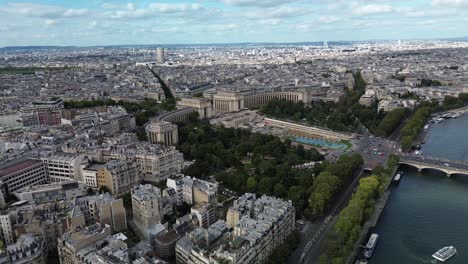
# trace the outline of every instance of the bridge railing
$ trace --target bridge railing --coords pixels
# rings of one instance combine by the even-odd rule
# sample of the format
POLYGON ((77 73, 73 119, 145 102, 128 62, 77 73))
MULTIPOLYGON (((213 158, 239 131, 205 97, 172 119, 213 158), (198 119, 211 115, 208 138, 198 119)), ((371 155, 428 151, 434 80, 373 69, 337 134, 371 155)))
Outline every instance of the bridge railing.
MULTIPOLYGON (((427 157, 423 156, 405 155, 400 155, 400 160, 403 162, 407 161, 408 162, 412 162, 424 164, 427 164, 440 165, 435 163, 446 163, 450 165, 455 165, 466 166, 466 170, 468 170, 468 162, 464 161, 455 160, 451 160, 442 158, 427 157)), ((449 168, 456 170, 462 170, 452 166, 449 168)))

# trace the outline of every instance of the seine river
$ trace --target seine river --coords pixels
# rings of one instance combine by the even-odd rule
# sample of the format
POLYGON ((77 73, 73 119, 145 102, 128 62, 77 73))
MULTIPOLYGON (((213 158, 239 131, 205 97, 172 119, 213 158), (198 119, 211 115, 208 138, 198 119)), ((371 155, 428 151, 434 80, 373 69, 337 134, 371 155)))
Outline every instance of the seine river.
MULTIPOLYGON (((449 178, 444 174, 434 171, 424 171, 420 173, 409 167, 401 167, 403 174, 400 184, 394 187, 391 196, 375 230, 380 236, 378 243, 372 258, 369 263, 374 264, 401 264, 438 263, 430 256, 441 247, 454 245, 459 253, 445 263, 453 264, 468 264, 468 176, 456 175, 449 178)), ((468 114, 459 118, 447 120, 442 123, 431 125, 429 137, 426 144, 422 146, 422 154, 427 156, 440 157, 451 159, 468 161, 468 114)))

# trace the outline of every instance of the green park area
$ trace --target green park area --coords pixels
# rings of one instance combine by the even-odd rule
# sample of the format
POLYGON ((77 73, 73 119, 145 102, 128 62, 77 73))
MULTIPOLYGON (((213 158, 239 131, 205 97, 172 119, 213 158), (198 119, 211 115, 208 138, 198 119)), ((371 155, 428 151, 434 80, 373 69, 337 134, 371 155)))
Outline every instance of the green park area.
POLYGON ((305 150, 303 146, 294 146, 289 139, 283 141, 275 136, 251 132, 247 130, 221 127, 211 127, 207 121, 198 121, 187 124, 180 124, 179 133, 181 140, 178 147, 187 159, 195 160, 194 164, 186 170, 185 174, 204 179, 212 174, 226 187, 240 193, 252 192, 260 195, 264 194, 292 200, 294 204, 298 215, 313 219, 321 217, 326 211, 339 193, 353 177, 354 172, 364 163, 360 155, 342 155, 336 163, 323 162, 323 158, 316 150, 305 150), (312 169, 296 169, 291 166, 312 161, 322 161, 312 169))
POLYGON ((260 108, 261 112, 268 116, 283 119, 287 119, 307 125, 311 125, 321 127, 325 127, 335 131, 348 132, 356 132, 363 126, 367 127, 370 131, 374 131, 380 123, 385 115, 383 112, 378 112, 376 103, 369 107, 359 104, 359 99, 365 92, 366 84, 362 77, 360 72, 354 73, 355 85, 353 90, 347 90, 338 102, 313 101, 310 105, 306 105, 302 102, 296 103, 277 99, 269 101, 267 104, 260 108))

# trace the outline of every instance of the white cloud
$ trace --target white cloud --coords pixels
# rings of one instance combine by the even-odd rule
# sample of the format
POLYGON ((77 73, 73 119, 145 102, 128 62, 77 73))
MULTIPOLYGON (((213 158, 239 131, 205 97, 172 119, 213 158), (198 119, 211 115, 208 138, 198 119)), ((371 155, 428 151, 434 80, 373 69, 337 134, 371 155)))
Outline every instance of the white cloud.
POLYGON ((91 21, 90 23, 89 21, 88 27, 89 29, 93 29, 97 27, 98 26, 98 22, 96 21, 91 21))
POLYGON ((335 16, 321 16, 318 18, 318 22, 323 23, 333 23, 343 20, 339 17, 335 16))
POLYGON ((75 17, 87 15, 89 12, 89 10, 87 9, 67 9, 63 14, 64 17, 75 17))
POLYGON ((432 5, 435 6, 457 6, 468 5, 468 0, 432 0, 432 5))
POLYGON ((101 7, 105 9, 122 9, 135 10, 135 5, 133 3, 129 3, 125 5, 126 4, 119 4, 107 3, 103 3, 101 7))
POLYGON ((176 4, 160 3, 152 3, 146 8, 142 8, 136 9, 134 5, 128 5, 122 6, 108 5, 104 5, 105 9, 111 9, 105 13, 104 11, 104 16, 109 18, 118 19, 138 19, 155 17, 155 16, 163 14, 170 16, 177 15, 177 17, 183 16, 186 18, 190 18, 192 14, 199 14, 200 12, 205 10, 203 6, 199 4, 180 3, 176 4))
POLYGON ((286 6, 282 6, 278 8, 270 8, 266 10, 262 10, 262 12, 254 11, 253 11, 246 13, 247 18, 257 19, 278 18, 295 17, 307 15, 312 13, 312 11, 306 8, 292 7, 286 6))
POLYGON ((233 30, 239 28, 238 24, 230 23, 228 24, 218 24, 210 25, 210 29, 218 31, 224 31, 233 30))
POLYGON ((390 13, 394 11, 394 9, 392 6, 384 4, 368 4, 370 5, 360 6, 359 6, 354 9, 354 13, 360 15, 372 15, 377 14, 390 13))
POLYGON ((138 9, 134 10, 118 10, 107 13, 104 14, 104 16, 115 19, 119 19, 126 18, 130 19, 131 18, 136 19, 145 18, 151 16, 151 12, 148 10, 141 9, 138 9))
POLYGON ((435 24, 438 22, 435 20, 423 20, 425 21, 420 21, 416 23, 419 25, 430 25, 435 24))
POLYGON ((293 2, 295 2, 298 0, 221 0, 223 3, 235 6, 247 6, 268 7, 272 7, 281 5, 293 2))
POLYGON ((0 12, 6 12, 6 13, 22 15, 34 17, 53 18, 62 16, 65 11, 65 9, 59 6, 48 5, 29 3, 8 3, 6 7, 0 8, 0 12))
POLYGON ((411 11, 406 11, 405 14, 406 16, 411 17, 421 17, 426 16, 426 12, 421 10, 409 10, 411 11))
POLYGON ((46 26, 50 26, 55 25, 59 22, 58 21, 53 19, 46 19, 44 22, 46 26))
POLYGON ((149 5, 150 9, 157 12, 166 13, 174 13, 181 12, 198 11, 204 8, 199 4, 193 4, 183 3, 177 4, 157 3, 153 3, 149 5))
POLYGON ((67 9, 63 7, 59 6, 51 5, 40 4, 28 3, 8 3, 6 7, 0 8, 0 12, 10 13, 11 14, 22 15, 28 17, 39 17, 43 18, 54 19, 62 17, 75 17, 87 15, 90 11, 87 9, 67 9))
POLYGON ((281 19, 272 18, 270 19, 263 19, 258 21, 258 23, 262 24, 263 25, 276 25, 280 24, 281 20, 281 19))

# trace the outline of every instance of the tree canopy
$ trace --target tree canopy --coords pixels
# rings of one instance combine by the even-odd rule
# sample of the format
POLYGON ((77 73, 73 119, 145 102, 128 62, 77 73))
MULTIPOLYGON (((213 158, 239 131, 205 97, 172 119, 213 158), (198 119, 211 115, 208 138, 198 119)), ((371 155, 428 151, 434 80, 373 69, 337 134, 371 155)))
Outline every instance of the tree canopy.
POLYGON ((319 264, 338 263, 345 263, 346 258, 351 254, 356 242, 359 238, 362 226, 372 215, 376 201, 387 187, 392 176, 391 174, 398 162, 398 157, 393 155, 389 159, 386 169, 380 167, 373 171, 372 175, 361 179, 357 190, 353 195, 346 208, 341 211, 335 224, 328 238, 324 252, 319 259, 319 264))
POLYGON ((377 102, 370 107, 359 104, 359 99, 365 92, 366 84, 360 72, 354 73, 355 83, 354 89, 345 91, 345 95, 337 102, 312 102, 310 106, 306 106, 302 101, 295 103, 284 100, 274 99, 270 101, 265 105, 261 107, 260 111, 269 116, 284 119, 290 119, 301 122, 305 121, 309 124, 328 128, 337 131, 354 132, 359 128, 361 124, 368 128, 369 130, 374 131, 384 116, 383 112, 378 112, 377 102))

